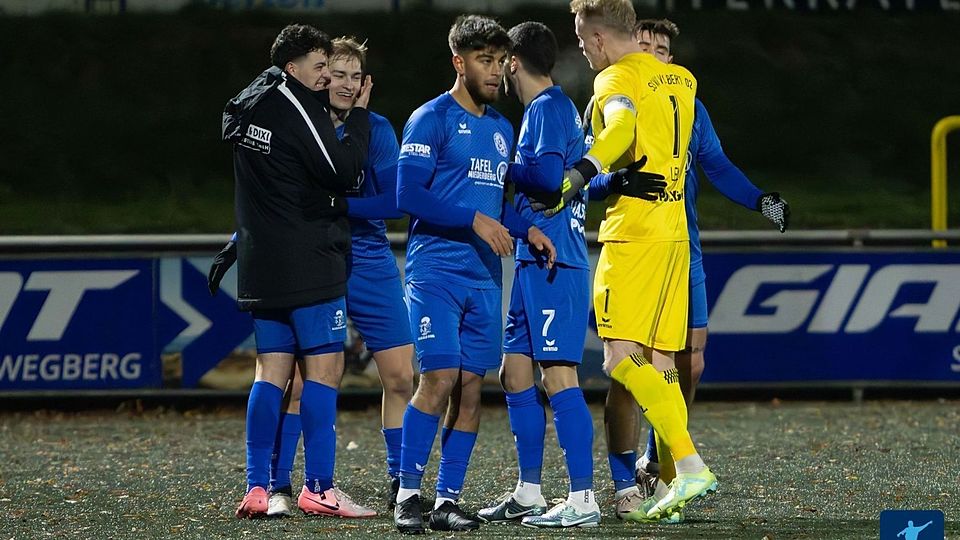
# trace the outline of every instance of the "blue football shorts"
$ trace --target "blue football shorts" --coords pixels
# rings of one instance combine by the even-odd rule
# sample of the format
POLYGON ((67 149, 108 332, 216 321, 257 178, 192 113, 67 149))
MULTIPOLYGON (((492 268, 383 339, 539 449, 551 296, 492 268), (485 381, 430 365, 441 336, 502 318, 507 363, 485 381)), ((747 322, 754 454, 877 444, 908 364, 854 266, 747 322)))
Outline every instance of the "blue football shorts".
POLYGON ((504 337, 504 352, 527 355, 537 361, 564 361, 581 364, 590 307, 590 270, 555 265, 551 270, 536 263, 522 261, 516 267, 504 337))
POLYGON ((501 363, 502 311, 502 293, 500 289, 477 289, 449 283, 430 282, 408 282, 407 293, 410 303, 410 325, 421 373, 440 369, 457 368, 482 376, 490 369, 498 368, 501 363))
POLYGON ((347 285, 347 308, 355 327, 362 337, 369 351, 377 352, 412 343, 409 322, 409 316, 399 271, 391 250, 387 249, 373 257, 353 257, 350 276, 347 285))
POLYGON ((344 296, 330 300, 296 308, 253 310, 255 340, 258 353, 280 353, 301 354, 307 356, 337 352, 341 352, 346 335, 347 310, 344 296))

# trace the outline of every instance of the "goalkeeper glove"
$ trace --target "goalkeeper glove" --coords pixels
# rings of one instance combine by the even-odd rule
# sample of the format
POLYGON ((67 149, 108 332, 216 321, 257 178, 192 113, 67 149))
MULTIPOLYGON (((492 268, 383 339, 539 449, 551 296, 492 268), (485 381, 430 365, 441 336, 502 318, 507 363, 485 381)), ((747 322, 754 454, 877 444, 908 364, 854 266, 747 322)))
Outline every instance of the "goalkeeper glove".
POLYGON ((778 227, 781 233, 785 232, 788 226, 790 214, 790 208, 787 202, 781 198, 779 192, 771 192, 761 195, 757 202, 757 209, 765 217, 778 227))
POLYGON ((208 273, 208 286, 211 296, 215 296, 219 290, 220 284, 225 274, 237 260, 237 250, 236 243, 232 239, 224 247, 214 258, 208 273))
POLYGON ((564 177, 560 190, 553 192, 550 197, 541 197, 536 194, 529 195, 532 210, 536 212, 544 212, 548 218, 558 213, 572 201, 586 184, 599 172, 593 162, 587 158, 583 158, 570 169, 564 171, 564 177), (557 196, 559 193, 559 202, 557 196))
POLYGON ((630 197, 639 198, 650 201, 657 201, 664 192, 667 185, 664 180, 664 176, 656 173, 646 172, 641 170, 646 163, 648 157, 642 156, 639 160, 615 172, 610 180, 609 185, 611 192, 630 197))

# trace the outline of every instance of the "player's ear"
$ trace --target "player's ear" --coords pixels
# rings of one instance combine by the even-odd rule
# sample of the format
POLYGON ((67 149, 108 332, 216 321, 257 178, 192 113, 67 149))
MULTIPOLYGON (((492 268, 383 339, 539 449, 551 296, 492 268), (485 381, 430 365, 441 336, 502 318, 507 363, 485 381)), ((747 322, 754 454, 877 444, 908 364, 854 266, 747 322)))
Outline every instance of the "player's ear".
POLYGON ((515 55, 510 55, 508 62, 509 73, 514 76, 519 68, 520 63, 519 58, 515 55))
POLYGON ((291 61, 290 61, 285 65, 284 70, 287 74, 291 76, 296 77, 296 73, 297 67, 295 63, 291 61))
POLYGON ((463 75, 465 71, 465 65, 464 67, 465 62, 464 58, 460 54, 455 54, 452 58, 452 63, 455 70, 459 75, 463 75))

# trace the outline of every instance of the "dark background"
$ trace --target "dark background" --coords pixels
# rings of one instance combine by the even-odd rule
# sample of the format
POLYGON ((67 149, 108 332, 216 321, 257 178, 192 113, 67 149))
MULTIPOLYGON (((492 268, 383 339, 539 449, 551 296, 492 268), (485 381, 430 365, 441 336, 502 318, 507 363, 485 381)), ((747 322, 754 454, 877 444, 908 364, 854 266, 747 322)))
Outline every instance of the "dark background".
MULTIPOLYGON (((369 63, 375 82, 371 108, 390 119, 398 134, 411 110, 449 88, 454 80, 445 35, 456 13, 416 10, 390 14, 324 15, 261 11, 234 12, 194 5, 175 14, 50 14, 34 17, 0 17, 0 234, 155 232, 221 232, 232 230, 232 167, 229 146, 219 140, 222 105, 268 65, 268 49, 278 31, 289 22, 311 22, 333 36, 350 33, 369 40, 369 63)), ((690 68, 699 79, 699 96, 707 106, 728 155, 764 190, 781 190, 794 207, 795 228, 929 228, 930 131, 939 117, 960 113, 960 14, 928 11, 892 13, 866 8, 843 13, 692 11, 673 13, 638 12, 640 16, 670 16, 682 30, 674 48, 675 61, 690 68)), ((580 107, 587 102, 593 75, 576 46, 572 17, 565 9, 522 8, 498 17, 506 27, 524 20, 540 20, 554 29, 563 51, 554 76, 580 107)), ((703 228, 764 228, 769 225, 756 214, 736 211, 709 187, 701 199, 703 228)), ((950 140, 952 179, 960 178, 960 134, 950 140)), ((496 104, 518 127, 522 109, 511 97, 496 104)), ((959 190, 953 187, 950 217, 956 224, 959 190)), ((594 226, 602 209, 590 212, 594 226)))

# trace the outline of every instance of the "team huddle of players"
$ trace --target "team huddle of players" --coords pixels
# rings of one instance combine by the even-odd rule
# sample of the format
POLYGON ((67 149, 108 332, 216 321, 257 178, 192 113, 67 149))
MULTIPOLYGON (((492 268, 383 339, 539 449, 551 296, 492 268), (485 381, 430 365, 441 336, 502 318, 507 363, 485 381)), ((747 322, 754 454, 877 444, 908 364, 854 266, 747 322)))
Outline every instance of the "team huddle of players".
POLYGON ((577 380, 592 299, 599 336, 604 340, 604 370, 612 379, 606 407, 607 444, 618 518, 643 523, 682 523, 686 504, 717 489, 717 479, 698 454, 687 429, 687 408, 702 370, 706 330, 706 298, 696 219, 696 163, 725 195, 786 229, 790 209, 777 193, 760 193, 724 155, 689 70, 673 64, 669 48, 679 32, 669 20, 637 21, 630 0, 574 0, 570 3, 580 47, 595 75, 593 97, 584 117, 550 76, 559 50, 553 32, 541 23, 525 22, 506 30, 489 17, 461 15, 451 27, 448 39, 456 78, 451 89, 412 112, 399 143, 388 121, 366 110, 373 84, 366 72, 366 47, 349 37, 331 40, 313 27, 293 24, 282 31, 271 50, 272 66, 226 105, 223 137, 235 145, 237 235, 216 258, 210 274, 212 293, 234 258, 238 263, 239 304, 253 314, 258 353, 256 377, 247 410, 247 491, 236 516, 289 515, 293 512, 292 466, 301 432, 304 438, 305 481, 295 504, 305 513, 346 517, 376 516, 334 485, 336 399, 343 368, 342 345, 348 313, 375 359, 384 386, 382 420, 395 524, 402 533, 472 530, 484 522, 516 521, 535 528, 596 527, 602 519, 593 488, 593 422, 577 380), (458 504, 479 427, 481 378, 498 367, 518 456, 518 483, 510 495, 473 515, 458 504), (534 375, 538 367, 570 476, 568 499, 549 509, 540 489, 546 419, 534 375), (609 202, 598 238, 603 245, 592 288, 583 228, 588 200, 609 202), (383 220, 411 216, 403 284, 387 239, 383 220), (443 417, 435 504, 424 521, 420 484, 443 417), (517 141, 511 123, 491 107, 502 87, 525 106, 517 141), (502 257, 514 254, 516 261, 506 324, 502 319, 502 257), (652 426, 646 452, 636 459, 641 413, 652 426), (414 393, 411 357, 415 353, 421 374, 414 393))

